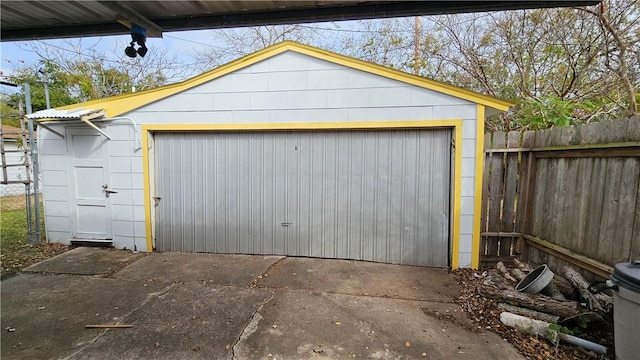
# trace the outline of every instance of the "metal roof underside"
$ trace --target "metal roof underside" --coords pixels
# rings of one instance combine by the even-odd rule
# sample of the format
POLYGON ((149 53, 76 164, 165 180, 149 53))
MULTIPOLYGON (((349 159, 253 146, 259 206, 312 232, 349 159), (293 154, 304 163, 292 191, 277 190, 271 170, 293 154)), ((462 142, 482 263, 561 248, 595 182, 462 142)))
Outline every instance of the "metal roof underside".
POLYGON ((129 34, 128 25, 137 24, 146 28, 150 37, 161 37, 163 32, 293 23, 300 23, 441 14, 534 8, 594 5, 601 1, 536 1, 532 0, 516 1, 324 1, 233 1, 226 0, 162 1, 39 1, 1 0, 0 5, 0 36, 2 41, 98 36, 129 34))

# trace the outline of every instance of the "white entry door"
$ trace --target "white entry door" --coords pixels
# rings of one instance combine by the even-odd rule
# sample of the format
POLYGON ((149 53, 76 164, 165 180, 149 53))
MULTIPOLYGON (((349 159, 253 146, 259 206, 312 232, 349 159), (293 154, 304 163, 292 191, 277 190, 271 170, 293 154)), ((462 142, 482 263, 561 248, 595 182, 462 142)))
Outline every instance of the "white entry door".
POLYGON ((107 150, 107 138, 92 129, 69 128, 66 135, 67 143, 67 150, 70 160, 70 167, 72 214, 73 218, 72 233, 73 239, 112 239, 111 204, 108 194, 109 184, 107 150))

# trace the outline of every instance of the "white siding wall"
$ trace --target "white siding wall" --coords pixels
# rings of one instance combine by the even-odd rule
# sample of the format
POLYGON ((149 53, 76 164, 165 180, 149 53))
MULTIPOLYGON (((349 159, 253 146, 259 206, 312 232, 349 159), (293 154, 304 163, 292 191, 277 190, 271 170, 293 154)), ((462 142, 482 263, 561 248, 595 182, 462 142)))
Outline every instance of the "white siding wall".
MULTIPOLYGON (((146 252, 146 244, 144 220, 144 206, 142 164, 142 154, 138 144, 133 139, 133 126, 125 121, 104 122, 107 133, 111 136, 112 140, 108 142, 108 165, 110 173, 109 182, 110 189, 118 192, 110 196, 112 209, 114 245, 119 248, 134 249, 146 252)), ((69 180, 66 140, 44 129, 40 129, 40 161, 44 187, 43 192, 43 197, 45 209, 47 236, 49 241, 69 244, 72 236, 71 202, 69 198, 72 191, 69 187, 69 180)), ((64 134, 64 127, 60 125, 53 125, 54 130, 64 134)), ((140 126, 138 126, 138 139, 140 131, 140 126)), ((72 126, 82 126, 76 123, 72 126)))
MULTIPOLYGON (((471 265, 475 168, 476 128, 476 104, 454 97, 292 52, 285 52, 199 86, 139 108, 125 115, 134 118, 138 124, 251 123, 381 121, 463 119, 463 141, 462 148, 463 164, 460 251, 459 266, 466 267, 471 265)), ((109 131, 115 137, 110 146, 110 155, 113 189, 119 192, 114 198, 114 236, 117 246, 130 248, 134 243, 138 250, 146 250, 143 202, 142 160, 140 151, 135 151, 130 126, 119 126, 116 131, 110 126, 109 131)), ((49 228, 49 232, 55 235, 57 240, 67 235, 66 231, 49 228)), ((64 171, 64 169, 51 169, 45 180, 53 176, 53 171, 64 171)), ((45 196, 45 201, 64 202, 68 199, 54 200, 45 196)), ((41 153, 43 162, 52 155, 41 153)))
MULTIPOLYGON (((141 251, 146 251, 146 244, 144 220, 144 205, 142 159, 142 154, 139 144, 134 141, 133 126, 125 121, 118 120, 108 124, 107 130, 112 139, 109 143, 109 151, 110 189, 118 193, 110 195, 112 207, 114 245, 119 248, 135 249, 141 251)), ((137 130, 137 138, 140 139, 140 125, 137 130)))
MULTIPOLYGON (((69 244, 71 236, 71 212, 69 182, 70 181, 67 166, 67 152, 65 139, 39 126, 38 130, 39 162, 42 179, 42 186, 41 186, 45 217, 46 233, 48 241, 69 244)), ((62 133, 65 131, 63 126, 52 126, 53 129, 62 133)))

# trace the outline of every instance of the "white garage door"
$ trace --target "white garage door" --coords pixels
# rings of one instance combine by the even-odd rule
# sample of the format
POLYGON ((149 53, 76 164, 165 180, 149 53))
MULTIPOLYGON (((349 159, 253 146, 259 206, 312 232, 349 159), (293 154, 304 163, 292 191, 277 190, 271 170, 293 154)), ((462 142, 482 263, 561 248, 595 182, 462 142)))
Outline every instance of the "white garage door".
POLYGON ((155 196, 160 198, 155 209, 155 246, 158 251, 168 251, 253 254, 269 254, 366 260, 379 262, 428 266, 449 266, 451 129, 425 130, 298 132, 237 132, 155 133, 155 196))

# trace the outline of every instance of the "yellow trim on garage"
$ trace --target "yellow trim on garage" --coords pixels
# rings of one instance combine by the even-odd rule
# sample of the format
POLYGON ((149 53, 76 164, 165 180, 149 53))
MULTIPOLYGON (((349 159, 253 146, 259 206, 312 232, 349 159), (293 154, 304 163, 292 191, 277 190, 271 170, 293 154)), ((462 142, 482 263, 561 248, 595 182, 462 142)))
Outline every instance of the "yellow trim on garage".
POLYGON ((462 148, 463 144, 462 135, 462 125, 455 127, 454 149, 454 186, 453 213, 452 232, 453 242, 452 240, 451 268, 455 269, 459 268, 459 260, 461 217, 461 198, 462 176, 462 148))
POLYGON ((369 73, 428 89, 492 108, 498 111, 507 111, 513 104, 509 102, 444 83, 349 57, 325 50, 291 41, 283 41, 199 75, 178 83, 138 92, 61 107, 60 109, 74 109, 78 108, 91 109, 101 109, 105 111, 107 117, 119 116, 138 108, 213 80, 287 51, 291 51, 369 73))
POLYGON ((225 124, 142 124, 143 160, 144 197, 147 244, 147 251, 151 252, 153 248, 153 243, 151 227, 151 194, 149 154, 149 147, 148 147, 150 132, 220 131, 269 131, 318 130, 394 129, 425 128, 432 128, 443 127, 454 128, 455 150, 454 190, 452 230, 452 254, 451 265, 455 270, 459 265, 460 216, 461 196, 462 156, 462 119, 447 119, 443 120, 403 121, 359 122, 327 122, 293 123, 261 123, 225 124))
POLYGON ((298 130, 321 130, 328 129, 339 130, 362 129, 379 129, 392 128, 396 129, 409 128, 455 127, 462 126, 462 119, 454 119, 452 120, 401 121, 357 122, 320 122, 298 123, 245 123, 223 124, 143 124, 141 129, 151 131, 266 131, 281 130, 285 131, 298 130))
POLYGON ((147 246, 147 252, 152 252, 153 249, 152 236, 151 205, 150 190, 149 184, 150 185, 149 152, 148 131, 142 131, 142 143, 143 171, 144 193, 145 221, 146 240, 147 246))
POLYGON ((477 127, 476 134, 476 162, 475 181, 473 221, 472 253, 471 258, 472 262, 471 267, 478 270, 480 262, 480 239, 482 211, 482 190, 484 159, 484 136, 485 114, 485 106, 477 104, 477 118, 476 123, 477 127))

